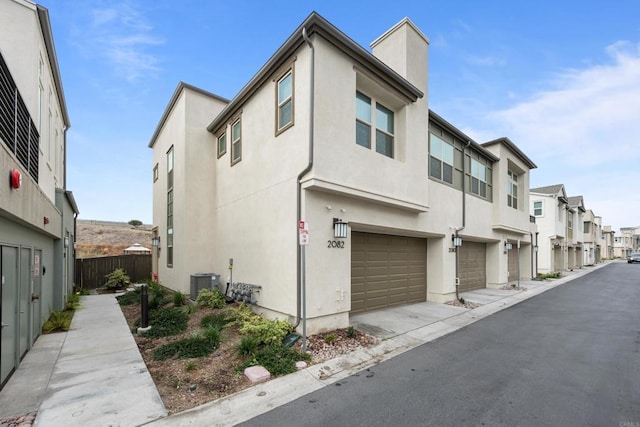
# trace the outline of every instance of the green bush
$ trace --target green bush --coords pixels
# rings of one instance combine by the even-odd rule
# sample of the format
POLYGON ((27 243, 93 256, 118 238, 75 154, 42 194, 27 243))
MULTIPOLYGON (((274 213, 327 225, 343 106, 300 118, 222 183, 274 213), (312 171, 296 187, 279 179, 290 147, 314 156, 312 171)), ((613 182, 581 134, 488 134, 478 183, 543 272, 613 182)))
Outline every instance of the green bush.
POLYGON ((161 307, 170 301, 167 290, 158 283, 150 280, 149 279, 146 283, 148 287, 148 307, 153 310, 157 309, 161 307))
POLYGON ((255 338, 251 337, 244 337, 241 341, 237 346, 236 349, 239 355, 245 357, 250 357, 254 356, 257 350, 258 346, 258 342, 255 338))
POLYGON ((248 367, 252 366, 261 365, 270 372, 273 376, 288 374, 296 371, 295 363, 298 361, 311 361, 311 355, 301 353, 294 349, 286 347, 282 345, 267 346, 257 352, 254 358, 240 366, 238 370, 243 370, 248 367))
POLYGON ((118 290, 126 288, 130 283, 130 278, 127 274, 126 271, 121 268, 118 268, 109 274, 104 277, 107 279, 105 286, 108 290, 118 290))
POLYGON ((245 323, 252 322, 258 320, 262 317, 252 311, 251 307, 243 303, 242 303, 236 308, 232 308, 228 310, 229 314, 228 316, 232 323, 236 325, 241 326, 245 323))
POLYGON ((225 298, 221 291, 217 288, 212 290, 210 289, 203 289, 199 291, 196 300, 196 304, 200 306, 206 306, 212 308, 221 308, 225 307, 226 303, 225 298))
POLYGON ((50 315, 49 319, 43 324, 42 331, 46 334, 59 331, 68 331, 70 327, 74 312, 72 311, 53 311, 50 315))
POLYGON ((348 338, 355 338, 356 336, 356 331, 354 327, 352 326, 350 326, 346 328, 346 334, 348 338))
POLYGON ((173 295, 173 302, 174 306, 178 307, 179 306, 184 306, 186 303, 186 295, 180 292, 174 292, 173 295))
POLYGON ((256 339, 260 343, 269 346, 274 346, 281 345, 283 339, 288 333, 292 332, 292 328, 291 324, 283 320, 279 320, 265 319, 259 316, 241 324, 239 330, 241 334, 250 336, 256 339))
POLYGON ((220 344, 221 340, 220 329, 214 326, 207 326, 202 332, 202 336, 208 339, 217 346, 220 344))
POLYGON ((328 344, 330 344, 334 342, 337 338, 336 334, 332 333, 329 333, 324 336, 324 342, 328 344))
POLYGON ((141 303, 141 288, 138 287, 133 290, 125 293, 116 297, 117 301, 122 306, 135 305, 141 303))
POLYGON ((149 324, 151 327, 148 331, 144 333, 144 337, 156 338, 175 335, 185 331, 187 327, 188 315, 180 308, 176 307, 151 311, 149 315, 149 324))
POLYGON ((80 299, 80 295, 79 295, 75 293, 70 293, 68 296, 64 306, 64 311, 75 311, 79 306, 80 299))
POLYGON ((220 312, 216 313, 212 313, 207 315, 201 319, 200 326, 205 327, 215 327, 219 330, 221 330, 230 323, 230 320, 224 312, 220 312))
POLYGON ((218 332, 216 329, 210 329, 201 334, 195 334, 190 337, 169 343, 157 349, 153 353, 154 360, 160 361, 168 359, 172 357, 185 358, 195 358, 208 356, 219 346, 220 342, 219 335, 215 336, 212 331, 218 332))

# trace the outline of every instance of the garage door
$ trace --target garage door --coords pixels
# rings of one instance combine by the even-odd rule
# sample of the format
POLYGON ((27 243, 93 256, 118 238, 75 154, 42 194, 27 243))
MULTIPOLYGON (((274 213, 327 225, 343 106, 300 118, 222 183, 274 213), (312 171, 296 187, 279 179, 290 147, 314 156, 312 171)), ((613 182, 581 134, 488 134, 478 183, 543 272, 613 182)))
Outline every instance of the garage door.
POLYGON ((460 280, 459 287, 459 292, 463 292, 478 289, 486 288, 486 244, 477 242, 471 242, 465 240, 462 246, 458 248, 459 252, 459 256, 458 275, 460 280))
POLYGON ((351 313, 368 311, 396 305, 421 302, 426 301, 426 240, 422 239, 387 235, 352 232, 351 303, 351 313))

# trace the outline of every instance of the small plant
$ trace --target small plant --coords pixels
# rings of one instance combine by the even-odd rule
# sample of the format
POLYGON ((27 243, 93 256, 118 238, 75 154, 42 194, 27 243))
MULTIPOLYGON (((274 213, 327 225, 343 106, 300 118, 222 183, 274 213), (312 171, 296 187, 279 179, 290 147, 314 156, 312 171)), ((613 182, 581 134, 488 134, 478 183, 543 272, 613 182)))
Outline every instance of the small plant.
POLYGON ((164 309, 152 311, 149 316, 149 325, 153 327, 143 334, 145 337, 156 338, 175 335, 185 331, 187 327, 188 316, 179 308, 167 308, 169 309, 164 309))
POLYGON ((255 354, 258 347, 258 342, 255 338, 251 337, 244 337, 241 341, 237 346, 236 349, 239 355, 243 357, 253 357, 255 354))
POLYGON ((64 305, 64 311, 74 311, 79 307, 80 297, 79 295, 74 293, 70 293, 67 298, 67 300, 64 305))
POLYGON ((332 344, 337 338, 337 337, 335 334, 331 333, 326 333, 328 334, 324 335, 324 342, 328 344, 332 344))
POLYGON ((186 304, 186 305, 179 307, 181 311, 187 315, 190 315, 194 313, 198 310, 198 306, 191 304, 186 304))
POLYGON ((138 287, 134 289, 116 297, 118 303, 122 306, 136 305, 141 303, 141 288, 138 287))
POLYGON ((120 290, 126 288, 130 283, 130 278, 125 271, 121 268, 117 268, 111 273, 105 276, 106 280, 105 287, 109 290, 120 290))
POLYGON ((148 305, 150 309, 157 309, 169 302, 166 289, 162 287, 159 283, 150 280, 147 281, 148 291, 148 305))
POLYGON ((349 338, 355 338, 356 336, 356 331, 354 327, 352 326, 350 326, 346 328, 346 336, 349 338))
POLYGON ((257 318, 255 318, 250 321, 243 323, 239 330, 241 334, 251 336, 258 340, 262 344, 269 346, 276 346, 281 345, 283 339, 288 333, 292 332, 292 326, 286 321, 282 320, 264 319, 258 315, 257 318))
POLYGON ((174 292, 173 295, 173 303, 175 307, 184 306, 186 303, 186 295, 180 292, 174 292))
POLYGON ((218 330, 222 330, 231 321, 227 317, 225 313, 220 312, 218 313, 213 313, 209 314, 202 318, 200 325, 205 328, 208 327, 214 327, 218 329, 218 330))
POLYGON ((191 360, 185 363, 185 371, 190 372, 188 371, 193 371, 197 369, 197 364, 195 361, 191 360))
POLYGON ((461 304, 465 304, 465 302, 464 298, 460 297, 458 300, 461 304))
POLYGON ((219 343, 206 336, 196 334, 187 338, 171 342, 157 349, 153 353, 154 360, 160 361, 168 359, 175 356, 179 358, 193 358, 209 356, 214 349, 218 347, 219 343))
POLYGON ((223 308, 226 303, 225 298, 221 291, 217 288, 212 290, 210 289, 203 289, 199 291, 196 300, 196 304, 200 306, 206 306, 212 308, 223 308))
POLYGON ((73 316, 74 311, 53 311, 50 315, 49 319, 43 324, 42 331, 46 334, 59 331, 68 331, 70 327, 73 316))
POLYGON ((252 359, 239 367, 239 370, 243 370, 247 367, 251 366, 260 365, 269 371, 273 376, 288 374, 296 371, 295 363, 302 360, 307 361, 311 361, 311 355, 301 353, 294 349, 286 347, 282 345, 267 346, 257 352, 252 359))
POLYGON ((210 341, 217 348, 221 342, 221 338, 220 331, 217 327, 213 326, 208 326, 210 327, 205 328, 202 333, 202 336, 210 341))

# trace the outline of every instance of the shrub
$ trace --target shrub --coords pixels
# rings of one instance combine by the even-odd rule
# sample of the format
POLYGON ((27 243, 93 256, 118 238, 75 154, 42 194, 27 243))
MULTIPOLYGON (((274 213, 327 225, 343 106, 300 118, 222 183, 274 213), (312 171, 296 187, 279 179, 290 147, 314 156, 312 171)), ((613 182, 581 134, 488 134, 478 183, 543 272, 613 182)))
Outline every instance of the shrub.
POLYGON ((165 309, 151 311, 149 317, 149 325, 152 326, 148 331, 144 333, 144 337, 156 338, 175 335, 185 331, 187 327, 188 315, 184 313, 184 311, 179 308, 169 308, 165 309))
POLYGON ((117 301, 122 306, 135 305, 141 303, 141 288, 136 288, 133 290, 125 293, 116 297, 117 301))
POLYGON ((212 308, 223 308, 226 303, 225 298, 221 291, 217 288, 212 290, 210 289, 203 289, 199 291, 196 300, 196 304, 200 306, 206 306, 212 308))
POLYGON ((241 326, 245 323, 252 322, 260 319, 261 317, 257 314, 252 311, 251 307, 243 303, 242 303, 236 308, 231 308, 229 311, 229 319, 232 320, 232 323, 241 326))
POLYGON ((198 310, 198 307, 196 305, 190 304, 186 304, 186 305, 179 307, 181 311, 188 315, 190 315, 194 313, 198 310))
POLYGON ((64 306, 64 311, 74 311, 79 307, 80 297, 79 295, 74 293, 70 293, 64 306))
POLYGON ((324 342, 328 344, 330 344, 334 342, 337 338, 337 337, 335 334, 331 333, 327 333, 324 337, 324 342))
POLYGON ((220 344, 221 340, 220 330, 217 327, 213 326, 208 326, 203 330, 202 335, 203 337, 208 339, 210 342, 214 343, 216 347, 220 344))
POLYGON ((295 363, 302 360, 307 361, 311 361, 311 355, 298 352, 297 350, 280 345, 276 346, 267 346, 257 352, 254 358, 240 366, 238 370, 243 370, 247 367, 261 365, 270 372, 273 376, 288 374, 296 371, 295 363))
POLYGON ((148 307, 151 309, 157 309, 169 302, 166 289, 162 287, 159 283, 149 280, 146 283, 148 287, 148 307))
POLYGON ((244 337, 238 345, 237 344, 236 350, 240 356, 247 357, 255 355, 258 346, 258 342, 255 338, 251 337, 244 337))
POLYGON ((352 326, 350 326, 346 328, 346 336, 349 338, 355 338, 356 336, 356 331, 354 327, 352 326))
POLYGON ((174 306, 178 307, 179 306, 184 306, 186 303, 186 295, 180 292, 174 292, 173 295, 173 302, 174 306))
POLYGON ((117 268, 111 273, 105 276, 106 280, 105 287, 110 290, 116 290, 123 289, 130 284, 130 278, 125 271, 121 268, 117 268))
POLYGON ((43 324, 42 331, 46 334, 58 331, 68 331, 70 327, 74 312, 72 311, 53 311, 50 315, 49 319, 43 324))
POLYGON ((160 361, 168 359, 175 356, 179 358, 196 358, 209 356, 219 345, 219 335, 217 340, 211 335, 211 331, 207 331, 202 334, 195 334, 187 338, 169 343, 157 349, 153 353, 154 360, 160 361))
POLYGON ((241 334, 247 335, 253 337, 260 343, 268 346, 281 345, 283 339, 288 333, 292 332, 292 326, 287 321, 281 320, 264 319, 258 315, 257 317, 245 322, 241 325, 239 330, 241 334))
POLYGON ((185 371, 189 372, 197 369, 197 364, 195 361, 191 360, 185 364, 185 371))
POLYGON ((230 323, 230 321, 227 317, 225 313, 220 312, 218 313, 212 313, 207 315, 201 319, 200 327, 201 326, 205 328, 208 327, 215 327, 219 330, 222 330, 226 325, 230 323))

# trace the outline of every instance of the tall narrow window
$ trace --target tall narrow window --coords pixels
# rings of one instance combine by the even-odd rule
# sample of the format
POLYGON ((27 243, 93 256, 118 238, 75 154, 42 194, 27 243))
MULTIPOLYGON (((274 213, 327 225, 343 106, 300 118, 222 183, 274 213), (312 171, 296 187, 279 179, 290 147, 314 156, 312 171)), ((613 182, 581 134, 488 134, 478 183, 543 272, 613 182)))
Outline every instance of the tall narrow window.
POLYGON ((293 88, 293 70, 289 70, 277 83, 277 126, 276 133, 280 132, 293 125, 294 112, 293 107, 294 107, 293 88))
POLYGON ((173 181, 174 173, 174 151, 172 146, 167 153, 167 267, 173 267, 174 244, 173 221, 173 206, 174 196, 173 187, 174 179, 173 181))
POLYGON ((359 92, 356 92, 356 143, 366 148, 371 148, 372 134, 372 129, 375 129, 375 148, 377 152, 391 158, 394 158, 394 112, 367 96, 359 92), (375 103, 375 123, 372 114, 372 107, 375 103))
POLYGON ((518 175, 509 169, 508 174, 508 189, 507 202, 508 206, 518 210, 518 175))
POLYGON ((218 137, 217 147, 218 157, 219 158, 225 154, 227 149, 226 146, 226 133, 224 133, 218 137))
POLYGON ((430 153, 430 159, 429 172, 431 177, 441 180, 453 185, 454 147, 434 134, 430 134, 430 145, 429 149, 430 153))
POLYGON ((472 158, 471 161, 471 180, 470 191, 474 194, 478 195, 482 197, 486 197, 487 181, 487 169, 485 165, 476 160, 472 158))
POLYGON ((241 120, 239 119, 233 123, 231 127, 231 163, 232 165, 240 161, 242 156, 241 130, 241 120))

